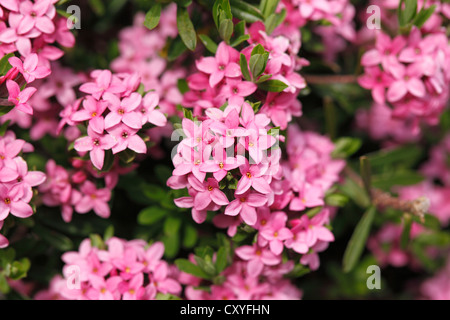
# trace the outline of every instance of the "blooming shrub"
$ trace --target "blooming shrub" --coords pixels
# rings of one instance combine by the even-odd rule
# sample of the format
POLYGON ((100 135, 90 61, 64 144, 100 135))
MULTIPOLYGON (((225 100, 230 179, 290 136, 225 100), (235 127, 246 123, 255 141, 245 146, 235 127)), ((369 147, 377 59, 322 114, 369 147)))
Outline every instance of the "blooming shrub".
POLYGON ((444 1, 255 0, 133 1, 0 0, 0 297, 7 299, 118 300, 297 300, 303 298, 386 298, 449 299, 448 272, 450 205, 449 133, 450 47, 448 39, 450 5, 444 1), (375 291, 367 281, 369 266, 382 267, 375 291), (419 284, 412 291, 409 283, 419 284))

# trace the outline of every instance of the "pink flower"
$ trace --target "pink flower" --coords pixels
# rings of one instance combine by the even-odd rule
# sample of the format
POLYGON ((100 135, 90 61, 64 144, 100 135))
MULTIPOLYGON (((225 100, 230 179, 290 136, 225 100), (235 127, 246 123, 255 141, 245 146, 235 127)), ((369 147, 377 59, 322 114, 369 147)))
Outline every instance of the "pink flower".
POLYGON ((31 106, 27 103, 30 98, 38 89, 32 87, 28 87, 21 91, 19 85, 15 82, 11 80, 6 80, 6 84, 8 91, 9 96, 8 101, 12 102, 18 110, 31 115, 33 114, 33 110, 31 106))
POLYGON ((256 91, 257 87, 255 83, 247 81, 243 81, 240 79, 228 78, 224 86, 223 85, 219 94, 228 100, 229 104, 234 105, 241 105, 244 103, 245 97, 249 96, 256 91))
POLYGON ((113 78, 111 71, 107 70, 97 70, 92 72, 91 76, 95 79, 95 82, 87 82, 80 86, 79 90, 86 93, 91 94, 94 98, 98 100, 102 97, 105 92, 114 93, 120 93, 124 91, 125 87, 119 82, 113 78))
POLYGON ((160 292, 164 294, 171 293, 169 294, 179 295, 182 289, 180 285, 177 281, 173 279, 168 277, 169 269, 168 265, 165 261, 161 261, 155 268, 153 272, 153 276, 149 285, 153 289, 152 291, 156 292, 160 292))
POLYGON ((144 277, 142 273, 138 273, 128 282, 124 281, 119 284, 118 287, 119 291, 123 294, 123 300, 141 300, 143 297, 145 293, 145 288, 143 287, 144 281, 144 277))
POLYGON ((17 217, 21 218, 25 218, 29 217, 33 214, 33 210, 31 206, 27 202, 23 200, 23 189, 20 185, 9 188, 2 184, 0 184, 0 221, 5 220, 9 213, 10 213, 17 217))
POLYGON ((91 300, 118 300, 120 297, 119 293, 117 290, 118 286, 123 280, 118 276, 113 276, 105 280, 105 278, 99 276, 91 275, 89 279, 92 286, 85 295, 91 300))
MULTIPOLYGON (((9 244, 9 242, 7 238, 0 234, 0 249, 6 248, 9 244)), ((3 220, 0 220, 0 230, 2 229, 4 222, 3 220)))
POLYGON ((219 185, 217 181, 213 178, 209 178, 203 183, 199 181, 192 175, 188 177, 189 184, 198 192, 195 196, 194 201, 194 206, 196 210, 202 210, 206 208, 212 202, 218 205, 228 205, 229 202, 225 194, 219 189, 219 185))
POLYGON ((270 218, 264 226, 263 225, 259 231, 260 237, 266 241, 262 242, 268 242, 270 250, 276 255, 280 255, 282 253, 284 246, 284 241, 285 241, 293 237, 292 233, 287 227, 286 229, 287 215, 283 212, 280 211, 272 213, 270 218))
POLYGON ((395 102, 401 99, 409 92, 414 96, 420 98, 424 97, 426 93, 426 89, 424 84, 421 78, 423 74, 423 70, 418 66, 413 64, 406 67, 400 68, 400 69, 397 75, 395 75, 395 81, 392 83, 387 92, 387 100, 390 102, 395 102))
POLYGON ((390 87, 390 86, 394 80, 390 75, 382 71, 377 65, 372 67, 366 67, 363 75, 358 78, 358 82, 363 88, 372 90, 372 96, 375 102, 382 104, 385 102, 385 94, 386 88, 390 87))
POLYGON ((72 114, 71 119, 73 121, 77 121, 79 122, 89 120, 89 126, 94 131, 99 134, 103 134, 105 126, 105 120, 102 116, 108 105, 108 103, 102 100, 100 101, 95 100, 92 96, 87 96, 83 102, 83 109, 78 111, 72 114))
POLYGON ((110 135, 116 139, 117 143, 112 149, 113 154, 120 152, 128 148, 129 149, 138 153, 147 153, 147 147, 145 143, 141 137, 137 134, 138 130, 129 127, 122 123, 110 128, 107 130, 110 135))
POLYGON ((252 187, 257 191, 264 194, 268 194, 272 191, 269 184, 263 176, 265 170, 261 170, 259 166, 255 165, 250 166, 247 160, 246 163, 240 166, 239 169, 242 176, 237 185, 236 190, 236 194, 239 195, 244 193, 252 187))
POLYGON ((101 189, 97 189, 93 183, 89 181, 85 181, 81 187, 80 190, 83 196, 80 201, 77 202, 75 206, 75 210, 80 213, 86 213, 92 210, 98 215, 103 218, 108 218, 110 215, 110 209, 107 202, 111 199, 111 191, 106 188, 101 189))
POLYGON ((233 216, 240 215, 244 221, 246 223, 251 226, 254 226, 257 220, 256 208, 264 206, 267 201, 267 197, 256 192, 248 191, 241 195, 235 194, 236 199, 231 202, 225 209, 225 215, 233 216))
POLYGON ((311 249, 311 251, 307 254, 303 255, 300 261, 301 264, 309 266, 309 268, 313 271, 317 270, 318 269, 320 265, 320 261, 319 257, 318 252, 321 252, 327 249, 329 244, 328 242, 318 241, 311 249))
POLYGON ((105 128, 108 129, 122 122, 131 128, 136 129, 140 129, 142 126, 142 115, 135 111, 140 105, 142 100, 142 96, 138 93, 134 92, 128 97, 126 97, 121 100, 115 95, 109 92, 106 92, 103 98, 110 103, 108 107, 111 111, 105 118, 105 128))
POLYGON ((51 5, 50 0, 40 0, 33 4, 31 1, 26 0, 20 3, 19 9, 20 13, 20 22, 17 30, 19 34, 25 34, 29 32, 34 28, 35 28, 41 32, 48 34, 54 32, 55 27, 51 19, 55 16, 55 8, 51 5))
POLYGON ((109 150, 115 146, 117 142, 112 135, 107 134, 101 135, 97 133, 90 127, 88 127, 88 136, 80 138, 75 141, 74 146, 75 150, 82 152, 90 151, 90 158, 93 164, 97 169, 101 170, 103 166, 104 162, 105 150, 109 150))
POLYGON ((46 176, 43 172, 37 171, 28 171, 28 167, 26 162, 21 158, 19 157, 14 159, 16 166, 18 175, 17 180, 17 185, 22 186, 24 194, 23 198, 32 198, 32 188, 42 184, 46 180, 46 176))
POLYGON ((38 66, 38 55, 33 53, 26 57, 23 63, 20 59, 16 57, 12 57, 8 59, 9 63, 14 67, 22 74, 25 79, 27 83, 31 83, 36 79, 41 79, 47 77, 51 72, 51 70, 43 66, 38 66))
POLYGON ((155 109, 159 102, 159 98, 158 94, 152 92, 148 92, 144 97, 142 101, 142 106, 136 111, 140 111, 141 114, 142 124, 143 125, 148 122, 153 124, 157 126, 165 126, 167 122, 166 116, 160 111, 155 109))
POLYGON ((281 261, 281 256, 278 256, 266 248, 262 248, 256 245, 250 246, 242 246, 236 249, 235 252, 236 255, 243 260, 248 261, 247 270, 248 274, 255 276, 259 275, 263 270, 264 266, 273 266, 278 265, 281 261))
POLYGON ((196 65, 199 70, 210 75, 209 82, 210 86, 214 87, 225 77, 230 77, 232 78, 241 76, 240 66, 234 60, 238 55, 235 49, 228 46, 225 42, 221 42, 218 46, 215 57, 204 57, 197 61, 196 60, 196 65))

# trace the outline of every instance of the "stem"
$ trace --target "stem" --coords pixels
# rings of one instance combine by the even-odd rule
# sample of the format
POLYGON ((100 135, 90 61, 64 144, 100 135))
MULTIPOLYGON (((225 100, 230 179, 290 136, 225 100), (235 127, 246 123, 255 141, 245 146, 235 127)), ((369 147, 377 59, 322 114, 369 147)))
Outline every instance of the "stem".
MULTIPOLYGON (((414 200, 403 200, 393 196, 389 193, 379 189, 371 187, 372 200, 373 204, 377 207, 381 209, 388 207, 417 216, 424 222, 424 214, 428 211, 430 203, 429 199, 425 197, 420 197, 414 200)), ((344 170, 347 176, 354 181, 363 188, 364 184, 360 176, 347 166, 344 170)))

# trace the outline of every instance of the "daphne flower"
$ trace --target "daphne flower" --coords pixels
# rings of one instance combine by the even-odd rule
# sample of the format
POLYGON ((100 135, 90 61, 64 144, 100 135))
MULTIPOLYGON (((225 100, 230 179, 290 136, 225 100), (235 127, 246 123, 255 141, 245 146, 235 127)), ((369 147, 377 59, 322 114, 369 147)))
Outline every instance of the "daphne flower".
POLYGON ((247 191, 245 194, 239 195, 235 194, 236 199, 231 202, 225 209, 225 215, 233 216, 240 215, 244 221, 246 223, 251 226, 254 226, 257 220, 256 208, 264 206, 267 201, 267 197, 255 192, 247 191))
POLYGON ((210 178, 206 181, 202 183, 193 176, 189 176, 188 180, 191 186, 198 192, 195 197, 194 202, 195 209, 200 210, 204 209, 212 202, 218 205, 228 205, 229 202, 225 194, 219 189, 219 185, 216 179, 210 178))
POLYGON ((28 87, 21 91, 19 85, 15 82, 11 80, 7 80, 6 84, 8 91, 9 96, 8 101, 12 102, 18 110, 31 115, 33 114, 33 109, 28 103, 28 101, 33 94, 38 90, 32 87, 28 87))
POLYGON ((142 126, 142 117, 139 113, 135 111, 140 105, 142 100, 142 96, 138 93, 134 92, 128 97, 126 97, 121 100, 115 95, 111 93, 105 92, 103 99, 109 102, 109 108, 111 112, 105 117, 105 128, 108 129, 122 122, 131 128, 136 129, 140 129, 142 126))
POLYGON ((210 74, 209 83, 211 87, 215 87, 224 77, 239 77, 241 73, 239 65, 233 60, 234 56, 237 56, 234 49, 228 46, 225 42, 221 42, 218 46, 215 57, 204 57, 197 61, 196 60, 196 65, 199 70, 205 73, 210 74), (232 53, 230 58, 230 52, 232 53))
POLYGON ((105 126, 105 119, 103 118, 103 114, 109 104, 104 100, 99 101, 95 100, 92 96, 87 96, 83 103, 83 109, 75 112, 71 116, 71 120, 79 122, 89 120, 89 126, 94 131, 99 134, 103 134, 105 126))
POLYGON ((21 218, 28 218, 33 214, 33 210, 27 202, 22 199, 23 195, 23 190, 22 186, 15 186, 8 188, 4 185, 0 183, 0 221, 5 220, 9 213, 21 218))
POLYGON ((110 215, 110 209, 107 202, 110 200, 111 195, 111 191, 105 188, 101 189, 97 189, 93 183, 89 181, 85 181, 81 187, 80 190, 83 196, 81 200, 75 205, 75 210, 80 213, 86 213, 92 210, 98 215, 103 218, 108 218, 110 215))
POLYGON ((101 135, 97 133, 90 127, 88 127, 88 136, 80 138, 75 141, 74 146, 75 150, 82 152, 90 151, 90 158, 93 164, 97 169, 101 170, 103 166, 104 162, 105 150, 108 150, 114 147, 117 143, 113 136, 109 134, 101 135))

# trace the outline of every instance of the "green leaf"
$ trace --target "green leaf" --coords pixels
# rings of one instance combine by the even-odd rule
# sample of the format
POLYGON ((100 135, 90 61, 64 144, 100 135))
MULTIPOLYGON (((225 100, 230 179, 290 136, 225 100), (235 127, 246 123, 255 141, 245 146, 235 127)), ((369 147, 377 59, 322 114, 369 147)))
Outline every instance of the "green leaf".
POLYGON ((183 78, 179 78, 177 84, 178 90, 179 90, 182 95, 190 90, 188 86, 187 80, 183 78))
POLYGON ((9 62, 8 59, 11 57, 16 56, 12 53, 10 53, 4 56, 0 59, 0 75, 5 75, 10 68, 12 67, 9 62))
POLYGON ((341 207, 343 207, 348 203, 349 199, 346 195, 336 193, 328 195, 325 198, 325 203, 330 206, 341 207))
POLYGON ((255 54, 250 57, 249 65, 251 74, 252 74, 253 79, 255 79, 264 72, 266 66, 267 60, 265 60, 265 55, 261 54, 255 54))
POLYGON ((322 206, 318 206, 320 207, 317 207, 310 209, 304 213, 310 218, 310 219, 314 217, 316 215, 322 211, 323 207, 322 206))
POLYGON ((234 28, 235 30, 235 35, 239 37, 245 35, 245 21, 241 21, 237 23, 234 28))
POLYGON ((357 152, 360 148, 362 144, 362 143, 361 139, 348 137, 340 137, 335 143, 335 147, 332 153, 332 157, 335 158, 346 158, 352 155, 357 152))
POLYGON ((248 67, 248 63, 246 58, 244 54, 241 53, 240 56, 240 62, 241 72, 243 76, 247 81, 251 81, 252 80, 248 67))
POLYGON ((200 278, 207 279, 211 279, 211 276, 209 275, 205 272, 198 266, 186 259, 179 259, 175 260, 175 265, 182 271, 200 278))
POLYGON ((178 254, 180 246, 180 243, 179 236, 177 233, 170 236, 164 235, 161 239, 165 247, 164 256, 169 259, 175 258, 178 254))
POLYGON ((175 0, 175 2, 178 3, 176 4, 185 8, 191 5, 192 1, 193 0, 175 0))
POLYGON ((233 23, 231 19, 225 19, 221 21, 220 20, 219 30, 219 34, 222 39, 228 44, 231 37, 233 33, 234 27, 233 23))
POLYGON ((179 297, 171 294, 164 294, 160 292, 158 292, 155 299, 158 300, 183 300, 179 297))
POLYGON ((125 164, 129 164, 134 161, 135 157, 136 157, 136 153, 130 149, 126 149, 118 153, 118 155, 121 161, 125 163, 125 164))
POLYGON ((177 26, 179 34, 182 40, 185 45, 189 50, 194 51, 196 47, 197 43, 197 39, 195 30, 192 22, 186 9, 178 7, 177 10, 177 26))
POLYGON ((18 261, 14 261, 11 266, 10 278, 13 280, 18 280, 23 278, 27 276, 27 273, 30 267, 30 262, 28 258, 24 258, 18 261))
POLYGON ((103 16, 105 12, 105 7, 102 1, 103 0, 89 0, 89 4, 92 9, 97 16, 103 16))
POLYGON ((357 263, 364 249, 371 227, 373 221, 376 213, 375 207, 371 206, 365 213, 357 225, 353 233, 345 251, 343 259, 343 271, 347 273, 353 269, 357 263))
POLYGON ((171 42, 170 46, 169 46, 167 59, 170 61, 174 61, 175 60, 184 53, 187 49, 187 48, 179 35, 175 40, 171 42))
POLYGON ((275 13, 277 7, 280 0, 263 0, 262 2, 261 0, 260 10, 265 18, 267 18, 271 15, 275 13))
POLYGON ((412 226, 413 221, 410 214, 405 214, 403 218, 403 229, 401 234, 400 243, 401 248, 404 250, 407 248, 410 241, 410 234, 412 226))
POLYGON ((143 187, 142 191, 143 193, 147 198, 152 200, 156 202, 160 202, 162 198, 166 195, 166 190, 155 184, 144 184, 143 187))
POLYGON ((265 23, 266 29, 266 33, 269 35, 274 31, 276 27, 280 25, 284 20, 286 16, 287 12, 284 8, 279 14, 275 13, 273 13, 267 17, 265 23))
POLYGON ((144 209, 138 214, 138 218, 137 219, 139 224, 142 225, 151 225, 157 222, 167 215, 167 211, 159 207, 153 206, 152 207, 148 207, 144 209))
POLYGON ((360 156, 360 168, 361 176, 365 190, 370 199, 372 195, 371 172, 370 162, 366 156, 362 156, 361 158, 360 156))
POLYGON ((234 17, 235 17, 241 20, 245 20, 246 22, 251 23, 264 20, 264 18, 259 9, 255 7, 252 5, 240 0, 232 0, 230 1, 231 7, 231 11, 234 17))
POLYGON ((179 233, 180 228, 182 223, 181 219, 176 218, 172 217, 168 217, 165 221, 163 229, 165 234, 168 236, 172 236, 179 233))
POLYGON ((148 28, 150 30, 154 29, 159 23, 161 12, 161 4, 159 3, 155 3, 146 14, 144 22, 144 26, 148 28))
POLYGON ((5 276, 1 273, 0 274, 0 291, 5 294, 7 294, 10 290, 10 288, 5 276))
POLYGON ((216 53, 218 46, 210 37, 204 34, 199 34, 199 37, 202 42, 208 51, 214 54, 216 53))
POLYGON ((260 76, 256 82, 255 83, 257 84, 262 83, 266 81, 272 77, 272 75, 270 74, 267 74, 260 76))
POLYGON ((235 47, 242 43, 243 42, 249 39, 250 37, 250 35, 246 34, 244 35, 242 35, 233 40, 230 45, 233 47, 235 47))
POLYGON ((215 266, 218 274, 219 273, 220 274, 226 267, 228 263, 228 253, 225 247, 220 247, 217 253, 216 261, 215 266))
POLYGON ((194 118, 191 110, 189 109, 183 108, 183 114, 184 118, 191 119, 189 120, 194 120, 194 118))
POLYGON ((420 28, 425 24, 425 23, 431 16, 434 12, 436 8, 436 5, 433 5, 426 9, 422 8, 422 9, 416 16, 412 22, 413 24, 414 25, 420 28))
POLYGON ((251 52, 251 56, 258 54, 262 54, 261 55, 265 53, 266 52, 264 48, 261 44, 256 45, 254 48, 253 48, 251 52))
POLYGON ((8 113, 15 107, 13 106, 0 106, 0 116, 6 115, 8 113))
POLYGON ((417 0, 404 0, 400 1, 400 13, 399 20, 400 26, 404 26, 408 24, 415 16, 417 13, 417 0), (402 3, 405 3, 405 7, 404 10, 401 10, 402 3))
POLYGON ((404 146, 389 150, 384 150, 369 154, 367 156, 370 162, 372 168, 387 166, 385 167, 391 167, 396 164, 400 164, 405 167, 412 167, 420 158, 422 154, 422 149, 417 146, 404 146))
POLYGON ((258 83, 258 88, 265 91, 274 92, 281 92, 289 86, 279 80, 268 80, 259 84, 258 83))
POLYGON ((196 256, 194 256, 195 261, 196 261, 198 266, 207 274, 211 276, 211 277, 217 275, 217 272, 215 267, 212 262, 211 257, 207 256, 208 260, 207 259, 196 256))
POLYGON ((40 225, 36 225, 33 230, 40 238, 52 247, 54 247, 59 250, 64 252, 69 251, 73 249, 73 243, 71 239, 64 235, 53 230, 44 227, 40 225))
POLYGON ((404 186, 417 184, 423 181, 424 177, 420 174, 415 171, 407 170, 403 170, 401 171, 397 171, 393 173, 385 173, 381 175, 374 175, 372 180, 372 184, 374 187, 388 191, 394 186, 404 186))
POLYGON ((183 246, 186 248, 190 248, 194 247, 198 240, 198 233, 196 228, 190 224, 186 224, 184 228, 183 246))
POLYGON ((103 249, 105 248, 105 244, 101 236, 97 234, 91 234, 90 237, 91 245, 96 248, 103 249))
POLYGON ((103 239, 105 242, 114 236, 114 231, 115 233, 114 227, 113 225, 109 225, 105 230, 103 237, 103 239))
POLYGON ((0 126, 0 136, 4 136, 11 121, 9 120, 8 120, 0 126))
POLYGON ((430 229, 436 230, 440 230, 441 228, 441 224, 439 219, 435 216, 427 213, 427 214, 424 215, 424 221, 422 221, 420 217, 413 215, 412 217, 413 221, 422 225, 430 229))

